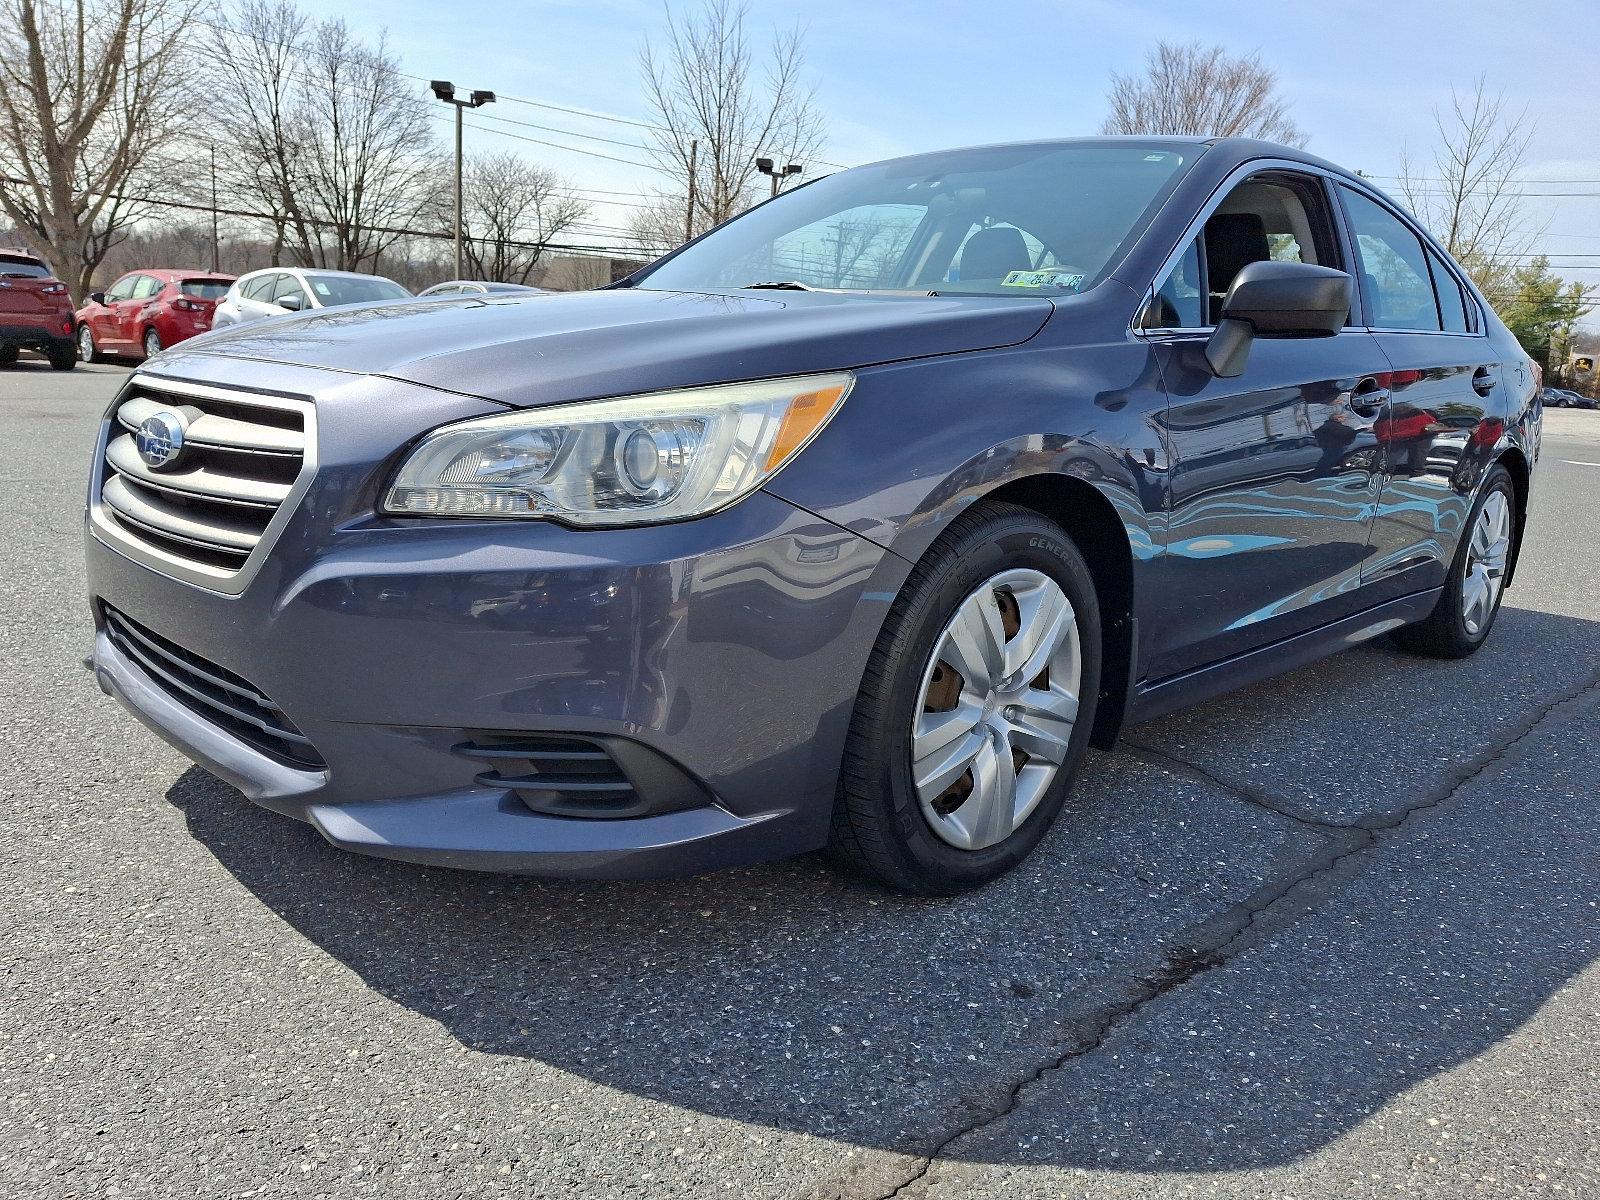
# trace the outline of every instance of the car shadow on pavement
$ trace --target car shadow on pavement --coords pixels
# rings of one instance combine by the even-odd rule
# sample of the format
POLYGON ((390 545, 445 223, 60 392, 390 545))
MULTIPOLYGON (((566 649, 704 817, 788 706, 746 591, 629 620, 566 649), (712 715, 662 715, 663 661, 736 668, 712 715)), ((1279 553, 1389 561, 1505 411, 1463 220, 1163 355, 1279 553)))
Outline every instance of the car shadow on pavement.
MULTIPOLYGON (((1480 1055, 1516 1029, 1600 952, 1592 901, 1600 886, 1594 827, 1573 829, 1573 796, 1597 793, 1596 774, 1564 781, 1567 803, 1466 804, 1476 772, 1600 667, 1600 623, 1507 608, 1493 642, 1469 662, 1437 664, 1372 645, 1131 732, 1137 747, 1091 758, 1070 810, 1031 862, 981 894, 948 901, 909 900, 838 876, 814 857, 687 880, 640 883, 566 883, 455 872, 360 858, 332 850, 309 828, 267 813, 196 768, 167 792, 196 836, 239 881, 306 938, 392 1001, 435 1021, 473 1051, 537 1061, 635 1095, 720 1117, 919 1155, 1011 1104, 1017 1084, 1070 1056, 1086 1020, 1129 1016, 1197 931, 1314 873, 1342 843, 1338 827, 1376 812, 1389 823, 1424 805, 1433 841, 1386 833, 1354 881, 1388 872, 1425 873, 1434 851, 1470 868, 1475 847, 1493 845, 1482 870, 1464 869, 1391 912, 1370 906, 1331 935, 1316 961, 1337 968, 1324 993, 1317 970, 1256 973, 1277 990, 1214 1011, 1219 1023, 1201 1043, 1172 1036, 1184 1056, 1249 1046, 1245 1068, 1208 1077, 1204 1062, 1158 1086, 1104 1085, 1130 1062, 1107 1047, 1071 1060, 1087 1106, 1079 1129, 1021 1151, 1016 1140, 978 1145, 974 1158, 1173 1171, 1261 1166, 1291 1161, 1340 1137, 1407 1088, 1480 1055)), ((1176 987, 1172 997, 1221 987, 1226 965, 1176 987)))

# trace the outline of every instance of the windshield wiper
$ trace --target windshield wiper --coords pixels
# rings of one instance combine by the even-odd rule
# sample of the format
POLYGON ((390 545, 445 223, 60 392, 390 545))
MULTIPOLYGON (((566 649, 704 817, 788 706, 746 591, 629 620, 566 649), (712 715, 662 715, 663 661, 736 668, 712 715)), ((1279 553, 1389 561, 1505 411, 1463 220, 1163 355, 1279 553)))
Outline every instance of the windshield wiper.
POLYGON ((783 290, 816 291, 821 290, 798 281, 765 281, 741 285, 740 290, 783 290))

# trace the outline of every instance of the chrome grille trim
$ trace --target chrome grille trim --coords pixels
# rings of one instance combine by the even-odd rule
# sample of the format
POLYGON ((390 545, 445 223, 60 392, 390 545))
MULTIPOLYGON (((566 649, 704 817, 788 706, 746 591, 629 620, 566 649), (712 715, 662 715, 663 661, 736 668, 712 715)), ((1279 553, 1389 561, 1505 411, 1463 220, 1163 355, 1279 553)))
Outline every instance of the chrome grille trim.
POLYGON ((95 537, 161 573, 216 591, 234 595, 242 590, 310 484, 315 468, 315 410, 309 399, 200 384, 139 372, 132 376, 104 421, 90 497, 90 527, 95 537), (184 456, 171 471, 152 471, 139 456, 132 433, 146 417, 164 409, 181 410, 188 422, 184 456))

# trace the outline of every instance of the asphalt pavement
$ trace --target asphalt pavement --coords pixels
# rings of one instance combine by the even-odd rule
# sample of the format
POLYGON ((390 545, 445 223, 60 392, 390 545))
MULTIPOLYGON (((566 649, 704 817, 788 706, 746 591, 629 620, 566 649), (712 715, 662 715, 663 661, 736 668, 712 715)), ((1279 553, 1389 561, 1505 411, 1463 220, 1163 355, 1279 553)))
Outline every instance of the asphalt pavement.
POLYGON ((979 895, 948 901, 907 900, 840 877, 813 858, 664 884, 565 884, 441 871, 348 856, 192 767, 100 694, 80 665, 89 640, 80 551, 81 505, 95 428, 123 369, 0 369, 0 422, 11 432, 0 475, 0 1126, 0 1196, 9 1197, 929 1197, 1600 1196, 1600 536, 1600 412, 1551 412, 1524 557, 1489 646, 1468 662, 1436 664, 1374 644, 1135 730, 1115 754, 1092 756, 1069 813, 1025 868, 979 895))

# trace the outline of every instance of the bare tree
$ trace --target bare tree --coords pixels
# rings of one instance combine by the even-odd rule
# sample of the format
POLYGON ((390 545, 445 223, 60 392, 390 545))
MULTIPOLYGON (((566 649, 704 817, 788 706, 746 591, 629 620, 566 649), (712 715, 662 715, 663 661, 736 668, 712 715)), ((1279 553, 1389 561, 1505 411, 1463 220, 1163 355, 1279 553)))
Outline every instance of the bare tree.
MULTIPOLYGON (((629 238, 638 251, 652 259, 667 253, 685 240, 687 198, 685 194, 658 193, 653 199, 643 203, 628 219, 629 238)), ((692 233, 696 236, 710 229, 714 223, 702 213, 697 211, 692 233)))
POLYGON ((187 47, 196 0, 0 0, 0 208, 18 228, 37 240, 80 303, 102 258, 148 210, 139 195, 150 184, 160 156, 178 138, 190 107, 183 102, 190 83, 187 47))
MULTIPOLYGON (((463 251, 469 276, 477 279, 528 284, 550 242, 588 215, 589 207, 557 172, 510 151, 477 155, 468 160, 464 173, 463 251)), ((447 235, 453 233, 454 202, 436 204, 435 224, 447 235)))
POLYGON ((362 42, 342 21, 308 19, 291 0, 245 0, 224 30, 216 31, 209 50, 236 106, 219 117, 229 145, 228 173, 232 192, 270 211, 278 250, 302 265, 342 269, 375 268, 381 255, 401 236, 393 231, 417 220, 430 202, 425 184, 434 177, 433 136, 426 104, 400 70, 381 33, 375 43, 362 42))
POLYGON ((1517 266, 1524 261, 1542 229, 1530 222, 1520 181, 1532 132, 1524 112, 1508 113, 1503 96, 1489 93, 1481 76, 1468 97, 1453 91, 1448 109, 1433 111, 1438 140, 1430 163, 1419 169, 1407 152, 1402 165, 1401 191, 1409 207, 1469 272, 1491 302, 1498 307, 1507 297, 1517 266))
POLYGON ((1277 92, 1277 75, 1255 55, 1233 56, 1223 47, 1162 41, 1148 54, 1143 75, 1113 75, 1108 100, 1112 109, 1101 127, 1105 134, 1145 134, 1254 137, 1302 147, 1305 137, 1288 116, 1288 104, 1277 92))
POLYGON ((639 54, 645 92, 657 121, 655 156, 662 169, 678 182, 669 197, 679 201, 677 229, 663 231, 671 247, 684 240, 689 193, 694 192, 693 230, 698 233, 745 210, 759 197, 761 179, 753 164, 759 154, 783 163, 807 161, 821 145, 825 127, 812 90, 803 80, 804 42, 799 28, 777 34, 765 54, 765 73, 761 74, 746 30, 747 6, 739 0, 706 0, 694 14, 679 18, 668 11, 666 44, 658 48, 647 45, 639 54))

